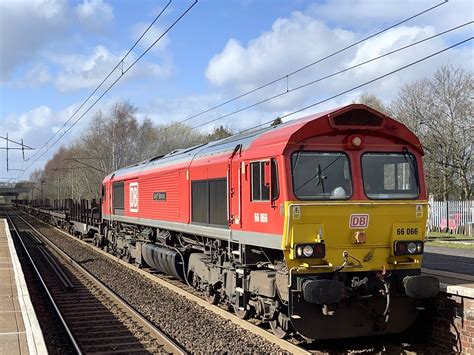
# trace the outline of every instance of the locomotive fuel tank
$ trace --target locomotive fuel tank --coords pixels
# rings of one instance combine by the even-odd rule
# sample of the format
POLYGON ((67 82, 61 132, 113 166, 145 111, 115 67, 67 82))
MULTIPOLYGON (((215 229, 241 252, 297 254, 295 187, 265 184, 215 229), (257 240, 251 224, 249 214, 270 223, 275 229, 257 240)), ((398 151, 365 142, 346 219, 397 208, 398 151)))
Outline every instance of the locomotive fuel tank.
POLYGON ((166 247, 158 245, 150 244, 143 244, 142 249, 142 257, 146 264, 168 275, 173 276, 178 279, 184 280, 183 261, 180 254, 176 251, 166 247))

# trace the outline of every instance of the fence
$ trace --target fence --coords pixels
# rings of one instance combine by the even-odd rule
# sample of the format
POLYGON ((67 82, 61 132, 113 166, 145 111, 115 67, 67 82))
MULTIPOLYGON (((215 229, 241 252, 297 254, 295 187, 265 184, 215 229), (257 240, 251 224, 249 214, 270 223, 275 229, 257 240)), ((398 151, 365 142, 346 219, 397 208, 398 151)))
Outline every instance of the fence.
POLYGON ((470 235, 473 233, 474 223, 474 201, 436 201, 430 200, 430 210, 428 222, 428 227, 429 231, 436 231, 452 233, 456 233, 470 235))

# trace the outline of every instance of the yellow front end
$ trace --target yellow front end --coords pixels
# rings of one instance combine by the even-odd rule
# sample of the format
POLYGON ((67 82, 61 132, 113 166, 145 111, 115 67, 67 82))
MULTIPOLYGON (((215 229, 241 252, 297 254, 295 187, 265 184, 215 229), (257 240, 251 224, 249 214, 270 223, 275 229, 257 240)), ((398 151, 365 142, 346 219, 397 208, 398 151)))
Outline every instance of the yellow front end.
POLYGON ((395 256, 394 247, 395 241, 423 241, 425 237, 428 203, 424 201, 386 201, 382 202, 362 201, 328 202, 285 202, 285 231, 283 239, 283 248, 288 268, 294 273, 326 273, 343 268, 342 272, 420 269, 422 255, 405 255, 395 256), (307 243, 319 243, 324 242, 326 248, 325 257, 321 258, 298 258, 295 246, 307 243))
POLYGON ((439 289, 438 280, 420 273, 428 203, 419 201, 362 201, 288 202, 285 207, 286 217, 283 247, 288 268, 288 312, 293 328, 308 339, 324 339, 398 333, 408 328, 415 321, 421 300, 436 296, 439 289), (311 249, 320 251, 310 254, 311 249))

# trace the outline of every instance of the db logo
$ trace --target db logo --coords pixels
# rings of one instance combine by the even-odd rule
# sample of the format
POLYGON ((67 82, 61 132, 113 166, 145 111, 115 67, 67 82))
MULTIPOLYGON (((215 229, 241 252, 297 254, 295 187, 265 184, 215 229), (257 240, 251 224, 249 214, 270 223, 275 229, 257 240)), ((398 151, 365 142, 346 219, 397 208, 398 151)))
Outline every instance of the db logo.
POLYGON ((138 212, 138 204, 139 200, 138 191, 138 182, 132 182, 134 183, 130 183, 129 190, 130 204, 130 212, 138 212))
POLYGON ((367 214, 352 214, 350 217, 349 226, 351 229, 360 228, 367 228, 369 224, 369 215, 367 214))

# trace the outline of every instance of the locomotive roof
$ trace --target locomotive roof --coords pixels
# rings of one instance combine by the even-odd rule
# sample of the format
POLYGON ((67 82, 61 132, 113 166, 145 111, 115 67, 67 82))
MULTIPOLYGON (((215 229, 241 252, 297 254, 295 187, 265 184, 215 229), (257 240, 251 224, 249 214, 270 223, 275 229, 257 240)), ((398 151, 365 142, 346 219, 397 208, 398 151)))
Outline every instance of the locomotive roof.
POLYGON ((421 145, 417 137, 402 124, 379 112, 363 104, 352 104, 347 106, 322 112, 286 122, 278 125, 261 128, 240 133, 220 140, 173 151, 165 155, 156 157, 122 168, 107 176, 104 180, 115 179, 127 175, 141 172, 159 167, 163 167, 180 163, 185 163, 201 157, 215 155, 233 151, 239 144, 243 152, 250 147, 268 146, 278 144, 283 147, 292 142, 297 142, 314 135, 315 132, 322 134, 332 132, 336 129, 354 129, 354 126, 345 126, 335 127, 335 117, 354 117, 359 120, 363 120, 367 116, 379 119, 380 127, 367 125, 362 128, 372 130, 385 128, 394 136, 398 137, 422 152, 421 145))

